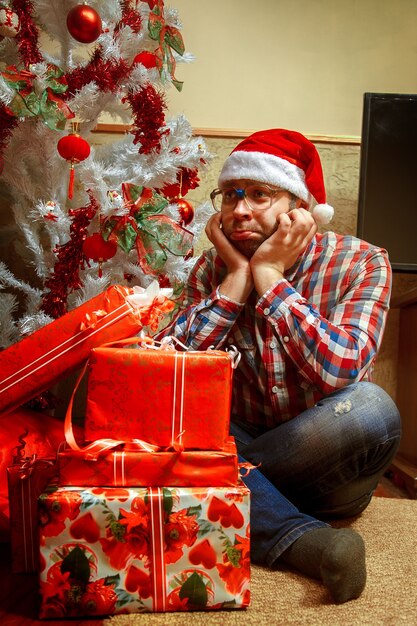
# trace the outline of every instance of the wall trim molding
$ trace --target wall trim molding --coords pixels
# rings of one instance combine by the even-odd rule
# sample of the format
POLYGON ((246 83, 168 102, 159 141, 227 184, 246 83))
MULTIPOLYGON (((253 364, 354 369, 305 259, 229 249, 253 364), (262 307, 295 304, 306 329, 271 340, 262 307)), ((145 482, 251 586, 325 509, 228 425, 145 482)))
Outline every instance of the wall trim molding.
MULTIPOLYGON (((243 139, 256 131, 249 130, 236 130, 212 128, 203 128, 197 127, 193 129, 193 135, 211 138, 232 138, 243 139)), ((361 141, 360 137, 351 136, 311 134, 306 134, 307 138, 314 143, 331 144, 337 144, 360 145, 361 141)), ((128 132, 132 126, 125 124, 98 124, 92 132, 103 133, 109 133, 122 134, 128 132)))

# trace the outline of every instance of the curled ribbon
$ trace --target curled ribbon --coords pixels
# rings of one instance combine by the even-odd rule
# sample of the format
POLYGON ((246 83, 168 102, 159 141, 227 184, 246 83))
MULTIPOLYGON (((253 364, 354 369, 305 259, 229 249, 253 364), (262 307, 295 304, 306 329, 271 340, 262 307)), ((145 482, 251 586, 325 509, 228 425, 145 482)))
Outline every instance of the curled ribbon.
POLYGON ((23 462, 20 467, 18 472, 21 480, 27 479, 32 473, 36 464, 37 458, 36 454, 33 454, 32 457, 27 457, 23 462))
POLYGON ((21 460, 21 466, 18 471, 19 476, 22 481, 29 478, 38 464, 45 464, 53 465, 55 461, 54 459, 40 459, 35 453, 31 457, 27 457, 21 460))
MULTIPOLYGON (((159 342, 151 338, 147 337, 142 347, 147 349, 164 350, 176 350, 179 345, 184 351, 188 351, 191 349, 174 336, 169 335, 164 337, 159 342)), ((232 365, 233 369, 236 369, 241 359, 241 354, 234 345, 229 345, 225 351, 232 361, 232 365)), ((207 351, 214 351, 217 349, 213 346, 209 346, 207 351)))
POLYGON ((258 469, 261 465, 261 463, 254 465, 248 462, 238 463, 238 469, 241 477, 244 478, 250 474, 250 472, 254 470, 254 469, 258 469))
POLYGON ((25 453, 24 451, 26 444, 25 438, 29 432, 27 427, 24 432, 18 437, 19 444, 12 451, 12 460, 13 464, 17 464, 22 462, 25 457, 25 453))
POLYGON ((98 310, 91 313, 86 313, 84 320, 80 325, 80 330, 85 330, 89 328, 94 328, 97 324, 103 317, 107 315, 107 312, 103 310, 98 310))

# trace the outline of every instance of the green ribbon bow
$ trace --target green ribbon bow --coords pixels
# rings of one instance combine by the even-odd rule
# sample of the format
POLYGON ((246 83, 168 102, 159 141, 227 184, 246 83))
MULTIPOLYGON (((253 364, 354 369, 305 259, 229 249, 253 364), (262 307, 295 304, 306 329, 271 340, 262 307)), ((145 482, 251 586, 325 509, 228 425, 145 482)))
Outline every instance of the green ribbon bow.
POLYGON ((66 120, 73 118, 74 114, 66 104, 59 96, 67 91, 68 85, 63 71, 55 65, 49 65, 45 81, 46 87, 39 95, 36 91, 34 85, 37 76, 28 70, 20 70, 14 65, 8 67, 1 74, 5 81, 16 93, 13 99, 6 108, 10 115, 17 117, 42 117, 47 126, 53 130, 65 130, 66 120))
POLYGON ((149 34, 152 39, 159 42, 159 46, 154 52, 156 60, 156 66, 161 74, 165 65, 172 80, 172 82, 178 91, 182 91, 183 82, 177 80, 174 75, 176 67, 176 62, 171 48, 181 56, 184 54, 185 50, 183 39, 179 30, 175 27, 166 25, 163 13, 163 4, 162 0, 158 0, 153 9, 149 14, 148 27, 149 34))
POLYGON ((168 257, 167 251, 175 256, 187 256, 192 250, 193 234, 165 215, 160 214, 169 203, 166 199, 151 189, 127 183, 122 183, 122 190, 125 206, 130 208, 128 215, 120 216, 112 216, 104 220, 101 229, 102 235, 105 240, 114 239, 121 248, 128 254, 136 246, 140 268, 147 274, 158 275, 162 271, 168 257))

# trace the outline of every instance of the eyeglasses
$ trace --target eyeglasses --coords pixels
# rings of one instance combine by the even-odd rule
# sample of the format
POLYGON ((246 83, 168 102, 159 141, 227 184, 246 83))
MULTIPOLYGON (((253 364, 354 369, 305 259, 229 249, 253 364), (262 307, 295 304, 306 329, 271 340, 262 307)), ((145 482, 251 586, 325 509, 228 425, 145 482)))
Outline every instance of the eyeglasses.
POLYGON ((210 197, 213 207, 216 211, 220 211, 224 213, 233 211, 240 200, 244 200, 249 209, 255 211, 269 209, 272 205, 273 200, 276 195, 283 192, 283 189, 275 189, 263 184, 252 184, 244 188, 228 187, 224 189, 215 189, 211 192, 210 197))

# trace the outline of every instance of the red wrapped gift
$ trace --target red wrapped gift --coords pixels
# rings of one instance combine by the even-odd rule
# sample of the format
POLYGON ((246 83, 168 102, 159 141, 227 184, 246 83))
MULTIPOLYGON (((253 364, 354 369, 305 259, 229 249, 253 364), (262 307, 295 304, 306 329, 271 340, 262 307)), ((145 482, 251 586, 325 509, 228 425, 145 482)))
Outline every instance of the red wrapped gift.
POLYGON ((43 494, 39 501, 40 512, 41 556, 40 584, 41 602, 40 617, 54 619, 123 613, 237 609, 248 606, 250 597, 249 491, 241 485, 231 488, 97 488, 61 487, 56 491, 43 494))
MULTIPOLYGON (((24 408, 19 408, 0 420, 0 541, 8 541, 10 537, 9 510, 8 485, 8 475, 7 468, 17 463, 16 458, 16 443, 20 441, 24 450, 21 456, 30 457, 34 455, 40 459, 56 458, 58 448, 64 439, 64 426, 63 421, 49 415, 24 408)), ((75 435, 80 439, 82 432, 81 427, 74 427, 75 435)))
POLYGON ((66 449, 58 453, 59 485, 86 486, 158 486, 165 485, 186 487, 191 486, 207 487, 212 486, 235 486, 238 480, 237 452, 234 439, 230 436, 223 450, 207 451, 201 450, 167 451, 145 451, 138 448, 129 449, 129 446, 121 446, 121 450, 101 452, 97 457, 93 457, 83 450, 66 449))
POLYGON ((85 425, 85 440, 90 441, 105 438, 127 441, 132 438, 138 438, 156 446, 189 449, 222 450, 229 433, 232 375, 236 351, 226 352, 217 350, 199 351, 181 351, 174 349, 156 349, 152 343, 148 348, 102 346, 92 350, 89 361, 88 386, 85 425))
POLYGON ((142 327, 155 322, 155 318, 163 312, 172 308, 173 304, 157 292, 153 284, 143 294, 143 289, 114 286, 77 308, 6 349, 0 353, 0 412, 9 411, 21 405, 41 392, 49 388, 63 376, 78 368, 88 356, 91 349, 110 340, 127 337, 139 331, 142 327), (146 292, 150 295, 146 298, 146 292))
POLYGON ((56 458, 48 459, 38 459, 35 455, 31 457, 26 457, 19 462, 7 468, 7 474, 9 494, 10 522, 10 532, 12 563, 12 571, 16 573, 29 572, 36 572, 39 568, 39 537, 37 504, 38 498, 57 473, 56 458))

